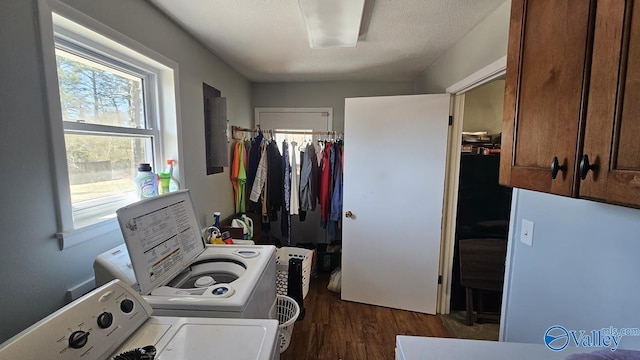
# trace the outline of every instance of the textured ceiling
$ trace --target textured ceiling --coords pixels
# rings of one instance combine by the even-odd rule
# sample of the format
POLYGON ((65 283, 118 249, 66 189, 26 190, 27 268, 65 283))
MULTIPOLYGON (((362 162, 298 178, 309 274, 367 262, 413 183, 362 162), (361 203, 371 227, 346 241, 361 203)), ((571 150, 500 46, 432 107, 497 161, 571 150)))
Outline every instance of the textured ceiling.
POLYGON ((197 38, 223 60, 253 82, 350 80, 413 80, 451 46, 506 0, 366 0, 361 36, 356 48, 311 49, 308 43, 304 21, 301 16, 297 0, 148 0, 183 28, 197 38))

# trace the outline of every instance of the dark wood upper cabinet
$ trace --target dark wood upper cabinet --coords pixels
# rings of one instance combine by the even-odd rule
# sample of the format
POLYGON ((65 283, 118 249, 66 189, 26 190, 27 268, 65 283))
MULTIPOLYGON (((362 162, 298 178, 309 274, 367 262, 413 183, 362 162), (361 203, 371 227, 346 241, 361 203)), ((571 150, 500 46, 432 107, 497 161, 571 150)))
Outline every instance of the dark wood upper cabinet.
POLYGON ((634 0, 514 0, 512 4, 507 62, 500 183, 509 186, 636 207, 640 207, 640 100, 640 2, 636 5, 634 0), (553 159, 557 158, 557 177, 552 177, 553 159))
POLYGON ((579 196, 586 198, 613 203, 640 207, 640 100, 640 31, 640 1, 637 5, 634 0, 600 0, 598 4, 593 49, 593 61, 584 138, 583 154, 580 159, 582 171, 579 196))
POLYGON ((508 48, 501 161, 500 184, 569 196, 577 194, 576 169, 577 148, 580 144, 579 133, 584 120, 583 105, 586 99, 590 58, 592 32, 595 2, 579 0, 513 0, 512 5, 508 48), (555 179, 551 170, 553 159, 557 159, 555 179))

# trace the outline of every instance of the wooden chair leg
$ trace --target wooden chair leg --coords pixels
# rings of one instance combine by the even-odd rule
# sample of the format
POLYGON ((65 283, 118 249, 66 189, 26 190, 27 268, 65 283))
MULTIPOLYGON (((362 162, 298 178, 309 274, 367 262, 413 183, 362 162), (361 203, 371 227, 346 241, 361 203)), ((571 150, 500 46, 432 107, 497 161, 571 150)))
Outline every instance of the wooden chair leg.
POLYGON ((471 326, 473 325, 473 291, 472 289, 467 287, 466 290, 466 325, 471 326))

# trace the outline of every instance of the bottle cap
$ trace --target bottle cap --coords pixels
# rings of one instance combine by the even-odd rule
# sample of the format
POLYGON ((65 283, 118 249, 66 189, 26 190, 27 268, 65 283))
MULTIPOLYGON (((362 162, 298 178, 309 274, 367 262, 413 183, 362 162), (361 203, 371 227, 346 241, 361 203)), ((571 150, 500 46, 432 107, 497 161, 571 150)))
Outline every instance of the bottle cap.
POLYGON ((152 168, 149 163, 140 163, 137 168, 138 171, 142 172, 151 171, 152 169, 152 168))

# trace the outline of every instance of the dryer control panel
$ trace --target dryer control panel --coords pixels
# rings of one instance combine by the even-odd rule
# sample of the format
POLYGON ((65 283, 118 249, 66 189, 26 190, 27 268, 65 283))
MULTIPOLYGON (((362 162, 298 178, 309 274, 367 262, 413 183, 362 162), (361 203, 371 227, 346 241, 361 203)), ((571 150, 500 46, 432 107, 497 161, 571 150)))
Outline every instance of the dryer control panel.
POLYGON ((80 298, 57 311, 0 345, 0 358, 6 359, 31 358, 86 359, 91 360, 104 358, 115 351, 125 340, 149 318, 152 311, 149 305, 130 287, 118 280, 114 280, 80 298))

